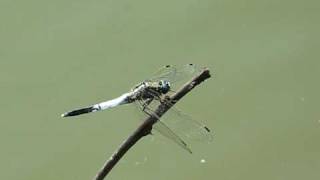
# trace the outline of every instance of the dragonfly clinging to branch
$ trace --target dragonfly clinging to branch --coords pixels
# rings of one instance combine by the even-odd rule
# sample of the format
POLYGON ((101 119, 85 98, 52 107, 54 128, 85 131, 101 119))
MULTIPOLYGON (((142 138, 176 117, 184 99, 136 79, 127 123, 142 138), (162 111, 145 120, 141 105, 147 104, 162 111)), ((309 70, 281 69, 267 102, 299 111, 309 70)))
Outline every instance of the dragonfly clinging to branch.
POLYGON ((116 98, 87 107, 74 110, 65 113, 60 116, 65 117, 74 116, 103 110, 125 104, 135 104, 145 116, 153 116, 157 118, 157 123, 152 127, 166 137, 172 140, 187 151, 191 153, 191 149, 183 139, 194 139, 204 141, 212 141, 212 135, 208 127, 193 119, 173 106, 166 114, 170 114, 169 117, 170 117, 169 121, 163 121, 163 118, 158 117, 154 110, 159 106, 164 103, 171 106, 170 101, 167 101, 165 97, 175 92, 176 89, 201 70, 193 64, 188 64, 180 68, 177 68, 169 65, 165 66, 158 71, 150 78, 145 80, 138 84, 128 92, 116 98))

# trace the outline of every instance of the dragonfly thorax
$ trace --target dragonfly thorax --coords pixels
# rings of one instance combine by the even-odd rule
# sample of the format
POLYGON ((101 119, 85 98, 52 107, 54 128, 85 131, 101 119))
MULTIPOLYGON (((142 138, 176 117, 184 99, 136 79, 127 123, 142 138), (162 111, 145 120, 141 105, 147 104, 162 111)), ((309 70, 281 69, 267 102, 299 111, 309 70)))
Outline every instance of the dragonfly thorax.
POLYGON ((130 97, 133 101, 137 99, 147 99, 152 98, 156 96, 160 96, 169 92, 171 87, 169 82, 164 80, 161 80, 156 82, 149 81, 145 81, 139 84, 133 89, 132 88, 130 97))

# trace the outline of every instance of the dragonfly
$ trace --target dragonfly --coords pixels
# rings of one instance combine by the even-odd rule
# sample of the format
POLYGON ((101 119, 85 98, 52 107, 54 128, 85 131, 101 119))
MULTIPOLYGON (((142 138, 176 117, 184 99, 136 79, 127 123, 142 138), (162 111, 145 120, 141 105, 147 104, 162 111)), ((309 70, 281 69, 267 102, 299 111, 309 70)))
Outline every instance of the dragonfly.
POLYGON ((70 117, 104 110, 126 104, 134 104, 137 108, 145 117, 152 116, 157 117, 157 121, 152 128, 154 129, 164 136, 170 139, 178 145, 190 153, 192 153, 191 149, 185 139, 196 141, 203 141, 208 142, 212 141, 213 137, 211 130, 205 125, 194 119, 190 116, 184 113, 179 109, 172 105, 170 101, 165 101, 166 97, 176 92, 178 88, 192 78, 196 74, 200 72, 201 68, 193 64, 188 64, 181 67, 171 66, 173 65, 167 65, 161 68, 149 78, 148 78, 134 86, 130 91, 123 94, 116 98, 86 107, 66 112, 61 115, 63 117, 70 117), (163 103, 168 103, 171 107, 164 116, 160 118, 155 112, 156 108, 163 103), (170 117, 167 119, 164 117, 170 117))

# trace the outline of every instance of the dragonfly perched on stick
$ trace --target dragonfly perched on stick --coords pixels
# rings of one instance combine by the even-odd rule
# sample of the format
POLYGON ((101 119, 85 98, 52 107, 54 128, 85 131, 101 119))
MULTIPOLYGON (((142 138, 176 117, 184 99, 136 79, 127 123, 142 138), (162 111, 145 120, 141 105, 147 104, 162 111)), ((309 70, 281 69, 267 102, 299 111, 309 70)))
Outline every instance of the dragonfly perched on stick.
POLYGON ((190 139, 204 141, 212 141, 212 135, 209 128, 172 106, 176 102, 172 102, 167 97, 176 91, 179 86, 187 81, 194 75, 198 73, 201 69, 191 63, 179 68, 169 65, 165 66, 158 71, 150 78, 145 80, 138 84, 128 92, 116 98, 87 107, 74 110, 65 113, 60 116, 64 117, 75 116, 79 115, 103 110, 125 104, 134 104, 146 116, 153 116, 157 118, 157 123, 152 127, 166 137, 172 140, 184 149, 191 153, 192 152, 189 146, 183 139, 190 139), (166 121, 161 118, 155 113, 155 109, 162 104, 170 106, 172 107, 167 113, 169 117, 169 121, 166 121))

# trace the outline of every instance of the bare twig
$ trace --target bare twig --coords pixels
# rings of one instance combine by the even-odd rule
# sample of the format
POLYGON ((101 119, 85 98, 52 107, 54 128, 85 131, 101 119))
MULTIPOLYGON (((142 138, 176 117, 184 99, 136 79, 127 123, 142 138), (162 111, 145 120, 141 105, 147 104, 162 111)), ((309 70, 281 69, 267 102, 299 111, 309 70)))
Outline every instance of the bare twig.
POLYGON ((157 121, 159 116, 160 117, 164 114, 178 101, 195 87, 202 82, 208 78, 210 78, 210 73, 208 69, 204 69, 196 76, 190 81, 184 85, 175 93, 169 97, 168 98, 171 102, 169 106, 167 103, 163 103, 159 105, 155 112, 158 117, 152 116, 150 116, 144 120, 142 124, 132 133, 132 135, 127 138, 114 153, 110 158, 104 165, 102 169, 98 172, 95 178, 95 180, 103 180, 105 177, 129 149, 139 140, 143 137, 151 133, 152 127, 157 121))

